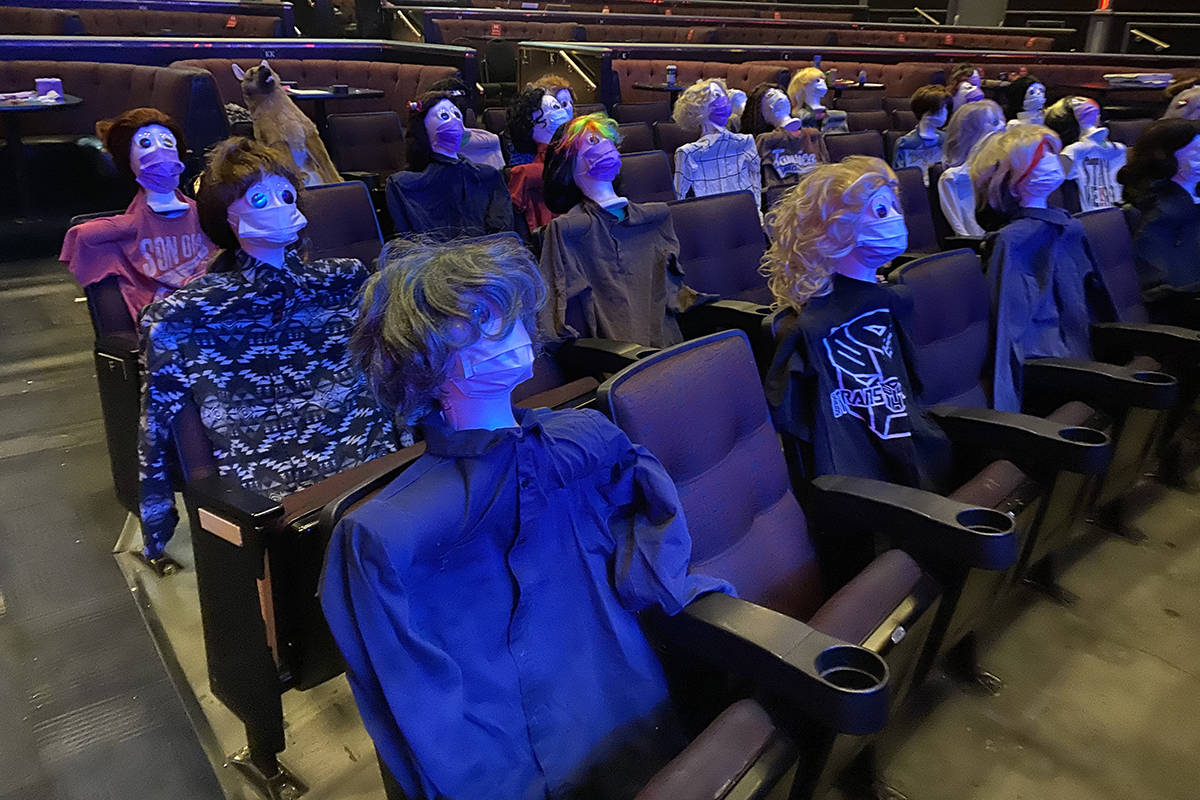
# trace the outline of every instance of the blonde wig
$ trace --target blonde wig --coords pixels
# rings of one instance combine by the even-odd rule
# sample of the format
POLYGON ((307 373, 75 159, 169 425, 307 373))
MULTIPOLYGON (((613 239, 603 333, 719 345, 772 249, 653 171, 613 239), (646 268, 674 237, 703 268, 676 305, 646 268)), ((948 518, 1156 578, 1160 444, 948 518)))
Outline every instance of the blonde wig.
POLYGON ((997 102, 990 100, 980 100, 967 103, 955 111, 948 122, 943 149, 943 164, 947 167, 957 166, 965 163, 972 148, 986 135, 1005 126, 1005 118, 1003 110, 997 102), (999 125, 993 125, 993 121, 997 121, 999 125))
POLYGON ((857 244, 859 220, 871 196, 882 187, 890 187, 896 191, 899 183, 893 170, 882 160, 867 156, 848 156, 839 162, 819 165, 803 177, 767 215, 767 225, 774 235, 773 243, 764 256, 760 271, 767 279, 777 307, 799 310, 813 298, 829 292, 836 262, 851 252, 857 244))
POLYGON ((673 113, 674 121, 685 129, 694 130, 700 129, 706 116, 707 108, 710 99, 707 95, 707 91, 710 84, 717 83, 725 93, 729 94, 728 86, 723 78, 701 78, 684 90, 676 102, 673 113))
POLYGON ((1041 159, 1045 153, 1059 154, 1061 150, 1060 138, 1050 129, 1041 125, 1026 124, 1013 126, 994 136, 985 139, 979 147, 969 155, 968 170, 976 195, 976 208, 989 207, 1003 215, 1012 215, 1019 207, 1015 187, 1041 159))
POLYGON ((804 107, 804 90, 814 82, 825 77, 824 73, 816 67, 807 67, 799 70, 793 75, 788 84, 787 94, 792 103, 793 109, 796 110, 804 107))

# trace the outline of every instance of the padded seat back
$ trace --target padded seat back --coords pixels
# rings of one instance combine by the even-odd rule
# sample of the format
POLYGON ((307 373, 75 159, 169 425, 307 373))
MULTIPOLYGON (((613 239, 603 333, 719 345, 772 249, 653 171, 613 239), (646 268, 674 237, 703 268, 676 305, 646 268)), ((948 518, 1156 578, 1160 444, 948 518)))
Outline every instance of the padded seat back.
POLYGON ((30 8, 11 6, 0 6, 0 30, 9 35, 53 36, 80 35, 84 33, 79 16, 73 11, 44 8, 30 8))
POLYGON ((1144 131, 1156 120, 1149 118, 1139 118, 1135 119, 1110 120, 1105 123, 1109 129, 1111 138, 1115 141, 1123 143, 1128 147, 1133 147, 1144 131))
POLYGON ((498 135, 502 133, 505 129, 507 124, 507 112, 505 108, 495 107, 484 108, 482 115, 482 123, 485 129, 498 135))
POLYGON ((399 115, 393 111, 381 111, 352 114, 336 114, 328 116, 331 155, 337 169, 342 172, 365 172, 388 175, 405 168, 405 149, 404 132, 399 115))
MULTIPOLYGON (((340 100, 329 107, 339 113, 405 109, 409 103, 440 79, 460 76, 455 67, 368 61, 314 59, 271 59, 270 64, 283 80, 296 81, 301 88, 345 84, 353 87, 379 89, 385 93, 382 98, 340 100)), ((259 63, 261 58, 246 57, 237 59, 219 58, 193 59, 174 62, 171 66, 199 68, 211 73, 216 82, 222 103, 244 104, 240 83, 231 71, 233 62, 247 70, 259 63)), ((296 104, 310 116, 314 114, 312 101, 298 100, 296 104)))
POLYGON ((892 112, 892 129, 907 132, 913 130, 916 126, 917 122, 915 114, 909 109, 897 109, 892 112))
POLYGON ((638 122, 653 123, 663 121, 669 121, 671 117, 671 106, 668 100, 656 100, 648 102, 620 103, 614 107, 614 117, 618 123, 625 124, 638 122))
POLYGON ((339 257, 357 258, 372 269, 384 243, 367 185, 356 180, 339 183, 307 187, 304 197, 306 215, 309 221, 304 233, 309 242, 309 254, 312 259, 339 257))
POLYGON ((665 25, 588 24, 581 26, 585 30, 584 40, 590 42, 642 42, 688 44, 707 44, 718 43, 716 36, 718 29, 712 27, 665 25))
POLYGON ((436 32, 429 42, 434 43, 449 44, 461 40, 473 40, 468 46, 478 47, 488 39, 503 39, 515 41, 531 40, 544 41, 581 41, 584 37, 583 27, 573 22, 549 22, 519 19, 474 19, 439 19, 430 21, 436 32))
POLYGON ((782 452, 770 418, 749 343, 742 332, 728 331, 681 344, 644 358, 601 385, 598 404, 636 443, 643 445, 660 460, 676 484, 693 539, 692 570, 729 580, 743 599, 801 619, 808 619, 822 602, 820 573, 802 509, 793 496, 782 452))
POLYGON ((673 163, 675 151, 682 145, 694 140, 697 135, 695 131, 689 131, 676 123, 659 121, 652 124, 652 129, 657 147, 668 155, 673 163))
POLYGON ((1124 213, 1119 208, 1107 208, 1077 214, 1076 218, 1083 224, 1088 246, 1093 260, 1102 278, 1115 312, 1117 321, 1132 323, 1145 323, 1150 321, 1148 313, 1142 301, 1140 282, 1136 269, 1132 240, 1124 213))
POLYGON ((76 10, 86 35, 128 37, 167 35, 171 36, 261 38, 276 38, 284 35, 281 18, 276 16, 242 15, 222 12, 166 11, 132 8, 126 9, 81 7, 76 10))
POLYGON ((720 77, 725 79, 730 88, 737 88, 748 92, 757 84, 763 82, 786 83, 789 70, 792 64, 782 65, 778 62, 754 62, 738 63, 695 61, 687 61, 675 59, 613 59, 611 67, 616 76, 620 100, 625 103, 636 102, 661 101, 664 97, 661 92, 633 88, 633 83, 666 83, 666 66, 674 64, 677 68, 677 84, 683 88, 702 78, 720 77))
POLYGON ((847 125, 851 132, 862 131, 887 131, 890 127, 890 117, 883 109, 868 111, 847 111, 847 125))
POLYGON ((823 135, 830 162, 838 162, 847 156, 854 155, 860 155, 873 156, 881 159, 885 158, 883 143, 883 136, 879 130, 866 130, 857 132, 823 135))
POLYGON ((594 113, 608 113, 604 105, 600 103, 581 104, 577 103, 574 107, 574 112, 576 116, 585 116, 594 113))
POLYGON ((920 167, 907 167, 895 171, 899 181, 899 197, 908 230, 908 252, 917 253, 935 253, 939 247, 931 209, 929 192, 925 184, 920 167))
POLYGON ((772 298, 764 277, 758 271, 766 244, 753 195, 745 190, 673 201, 670 205, 673 223, 679 244, 679 262, 685 272, 687 284, 698 291, 716 294, 725 299, 736 299, 769 305, 772 298))
POLYGON ((618 130, 621 140, 619 149, 622 154, 642 152, 655 149, 652 131, 648 122, 632 122, 628 123, 619 123, 618 130))
POLYGON ((849 112, 862 112, 883 111, 883 92, 871 91, 849 90, 841 97, 831 102, 830 107, 849 112))
POLYGON ((666 202, 674 200, 673 169, 669 159, 662 150, 648 150, 643 152, 629 153, 622 156, 621 170, 616 181, 616 189, 623 196, 636 203, 653 202, 666 202))
POLYGON ((904 315, 905 335, 913 347, 915 364, 910 365, 918 379, 920 406, 927 407, 942 403, 988 408, 989 400, 982 381, 991 351, 990 293, 978 256, 970 250, 959 249, 909 262, 891 275, 891 280, 903 286, 902 294, 911 300, 910 313, 904 315))

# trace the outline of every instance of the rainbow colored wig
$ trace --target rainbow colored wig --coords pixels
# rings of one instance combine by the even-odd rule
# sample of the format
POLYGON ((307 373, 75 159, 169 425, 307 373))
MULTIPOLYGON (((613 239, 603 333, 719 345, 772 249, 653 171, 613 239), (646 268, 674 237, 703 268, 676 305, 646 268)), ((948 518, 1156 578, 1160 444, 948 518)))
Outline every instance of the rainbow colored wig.
POLYGON ((564 134, 555 149, 561 152, 569 152, 573 154, 577 151, 579 143, 585 134, 591 132, 611 141, 616 145, 620 145, 621 137, 618 130, 618 124, 615 120, 600 112, 587 115, 576 117, 568 122, 563 126, 564 134))

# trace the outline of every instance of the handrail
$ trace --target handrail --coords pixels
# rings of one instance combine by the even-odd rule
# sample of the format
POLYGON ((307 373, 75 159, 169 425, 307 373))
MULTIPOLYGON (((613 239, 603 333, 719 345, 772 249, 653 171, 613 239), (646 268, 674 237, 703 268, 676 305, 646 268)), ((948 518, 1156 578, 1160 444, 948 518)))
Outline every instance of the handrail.
POLYGON ((1170 48, 1172 45, 1164 41, 1142 31, 1136 28, 1128 28, 1128 32, 1132 35, 1144 40, 1154 45, 1157 53, 1170 48))
POLYGON ((926 12, 922 9, 918 7, 914 6, 913 9, 916 13, 929 20, 929 22, 935 26, 939 26, 941 25, 935 17, 926 12))

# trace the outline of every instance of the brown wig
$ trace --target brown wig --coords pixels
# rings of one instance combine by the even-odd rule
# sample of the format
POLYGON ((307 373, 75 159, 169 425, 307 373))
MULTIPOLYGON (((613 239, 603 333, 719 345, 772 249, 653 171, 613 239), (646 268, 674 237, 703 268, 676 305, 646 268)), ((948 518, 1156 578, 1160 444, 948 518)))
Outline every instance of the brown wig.
MULTIPOLYGON (((304 186, 296 174, 280 161, 274 151, 252 139, 241 137, 231 137, 219 143, 212 149, 202 176, 196 200, 201 229, 215 245, 231 253, 239 249, 239 242, 227 219, 229 206, 245 194, 249 187, 267 175, 276 175, 284 178, 292 184, 296 193, 297 205, 303 213, 304 186)), ((223 260, 221 267, 228 267, 223 260)))
POLYGON ((130 109, 111 120, 101 120, 96 123, 96 133, 115 163, 118 173, 132 180, 134 175, 129 158, 130 150, 133 138, 139 129, 151 125, 160 125, 168 129, 175 139, 176 147, 180 160, 184 160, 187 153, 182 128, 170 117, 158 109, 146 107, 130 109))
POLYGON ((932 84, 918 87, 911 96, 910 105, 912 112, 918 120, 927 115, 938 111, 950 105, 951 95, 944 86, 932 84))
POLYGON ((1127 152, 1127 163, 1117 172, 1117 179, 1124 188, 1123 197, 1138 207, 1146 207, 1156 200, 1155 183, 1174 177, 1178 170, 1178 164, 1175 154, 1200 134, 1200 122, 1179 118, 1166 118, 1152 123, 1127 152))
POLYGON ((770 132, 772 128, 763 117, 762 112, 763 103, 765 96, 770 90, 775 89, 786 95, 786 90, 781 85, 771 82, 762 82, 754 87, 748 95, 746 105, 741 115, 740 132, 756 136, 760 134, 770 132))

